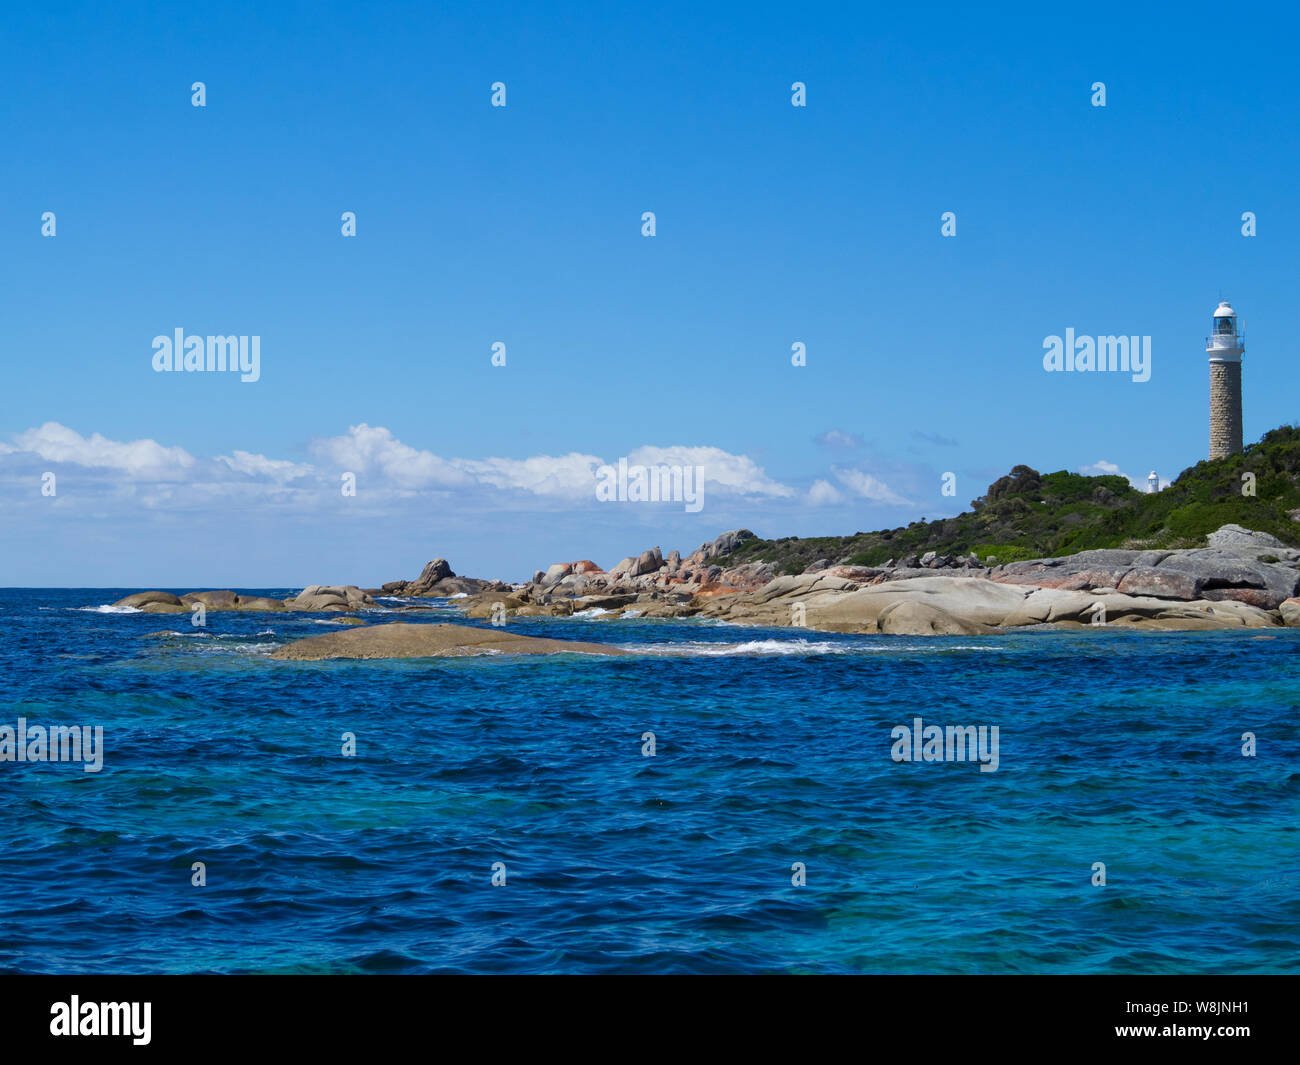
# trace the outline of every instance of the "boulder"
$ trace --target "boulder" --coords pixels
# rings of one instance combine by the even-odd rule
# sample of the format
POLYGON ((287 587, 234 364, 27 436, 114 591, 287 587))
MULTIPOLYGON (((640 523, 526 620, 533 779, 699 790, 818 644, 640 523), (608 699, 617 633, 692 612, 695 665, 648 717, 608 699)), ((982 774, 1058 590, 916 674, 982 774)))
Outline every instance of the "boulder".
POLYGON ((636 616, 647 618, 667 618, 690 617, 700 612, 702 605, 689 600, 685 602, 679 602, 665 599, 642 605, 638 604, 636 616))
POLYGON ((970 635, 1008 628, 1043 624, 1072 628, 1088 625, 1100 617, 1109 626, 1181 630, 1276 626, 1278 615, 1253 603, 1233 599, 1184 601, 1153 596, 1032 586, 992 581, 975 576, 952 576, 921 570, 925 575, 863 586, 819 573, 780 577, 756 592, 711 599, 701 595, 696 601, 704 614, 746 624, 790 625, 795 604, 803 604, 803 622, 811 629, 862 633, 883 632, 927 635, 951 632, 970 635))
POLYGON ((1282 602, 1286 601, 1281 594, 1266 589, 1244 588, 1222 588, 1220 589, 1208 589, 1203 592, 1202 598, 1207 601, 1220 602, 1237 602, 1249 605, 1266 611, 1279 609, 1282 602))
POLYGON ((237 609, 241 611, 256 612, 283 612, 286 608, 283 600, 264 597, 253 597, 239 596, 237 609))
POLYGON ((1032 585, 1070 590, 1083 590, 1095 587, 1117 587, 1131 568, 1138 551, 1088 551, 1064 558, 1047 558, 1007 564, 990 573, 990 579, 1002 583, 1032 585))
POLYGON ((490 619, 494 616, 499 616, 500 612, 495 608, 499 603, 508 615, 513 614, 525 606, 530 605, 530 601, 517 595, 507 595, 494 594, 485 596, 467 604, 463 609, 464 616, 477 619, 490 619))
POLYGON ((426 564, 417 580, 408 584, 402 594, 409 596, 417 596, 424 597, 429 596, 435 585, 447 578, 455 576, 448 562, 442 558, 437 558, 426 564))
POLYGON ((743 591, 756 590, 765 586, 778 575, 768 563, 756 562, 725 570, 712 579, 721 583, 733 586, 743 591))
POLYGON ((445 598, 458 595, 472 595, 487 590, 508 590, 509 586, 499 582, 489 582, 482 579, 452 576, 440 580, 418 594, 423 598, 445 598))
POLYGON ((663 560, 659 546, 641 552, 631 572, 632 577, 655 572, 663 567, 663 560))
POLYGON ((572 600, 562 599, 544 603, 531 603, 520 606, 514 613, 518 616, 571 616, 574 611, 572 600))
POLYGON ((113 606, 141 609, 147 605, 165 606, 179 611, 184 609, 184 605, 180 597, 173 594, 160 591, 148 591, 129 595, 116 602, 113 606))
POLYGON ((169 603, 154 601, 145 604, 138 608, 141 612, 152 614, 168 614, 185 613, 190 611, 190 607, 184 604, 174 605, 169 603))
POLYGON ((1261 603, 1268 602, 1266 609, 1276 609, 1281 602, 1297 593, 1297 582, 1300 576, 1294 568, 1286 565, 1261 562, 1253 557, 1244 557, 1235 551, 1220 549, 1202 549, 1173 553, 1158 566, 1159 571, 1186 573, 1199 578, 1206 598, 1211 598, 1209 592, 1227 589, 1258 589, 1268 593, 1263 596, 1250 597, 1261 603))
POLYGON ((357 587, 349 586, 309 586, 296 596, 285 600, 284 605, 287 610, 303 612, 328 612, 356 610, 373 604, 373 599, 357 587))
POLYGON ((878 630, 878 622, 887 609, 904 602, 925 604, 962 621, 989 628, 1000 626, 1007 616, 1022 609, 1028 590, 974 578, 937 576, 907 579, 863 587, 855 591, 829 593, 813 597, 806 605, 806 618, 808 626, 836 631, 867 632, 878 630))
POLYGON ((550 566, 539 583, 544 586, 554 585, 573 572, 572 564, 556 563, 550 566))
POLYGON ((1287 548, 1284 543, 1276 537, 1266 533, 1253 531, 1236 524, 1226 524, 1207 536, 1207 543, 1212 548, 1248 548, 1252 549, 1287 548))
POLYGON ((637 601, 637 594, 629 594, 605 595, 589 595, 573 600, 572 606, 575 613, 586 610, 595 609, 615 610, 620 609, 637 601))
POLYGON ((544 581, 542 588, 554 595, 561 596, 575 596, 587 594, 593 583, 591 578, 585 575, 574 573, 570 573, 554 584, 547 585, 544 581))
POLYGON ((227 590, 216 591, 194 592, 181 596, 181 602, 188 606, 192 606, 196 603, 202 603, 208 611, 236 610, 238 606, 238 597, 233 591, 227 590))
POLYGON ((846 565, 835 565, 824 570, 825 575, 837 577, 852 581, 861 582, 873 581, 889 575, 891 571, 888 566, 870 567, 846 565))
POLYGON ((609 571, 611 577, 616 578, 633 575, 637 564, 637 558, 629 556, 625 558, 609 571))
POLYGON ((690 555, 686 561, 698 565, 718 556, 730 554, 744 543, 757 538, 753 532, 747 529, 738 529, 722 533, 713 542, 703 544, 694 552, 690 555))
POLYGON ((1200 597, 1204 584, 1204 579, 1196 574, 1173 569, 1142 566, 1131 569, 1123 576, 1116 586, 1117 591, 1124 594, 1183 600, 1192 600, 1200 597))

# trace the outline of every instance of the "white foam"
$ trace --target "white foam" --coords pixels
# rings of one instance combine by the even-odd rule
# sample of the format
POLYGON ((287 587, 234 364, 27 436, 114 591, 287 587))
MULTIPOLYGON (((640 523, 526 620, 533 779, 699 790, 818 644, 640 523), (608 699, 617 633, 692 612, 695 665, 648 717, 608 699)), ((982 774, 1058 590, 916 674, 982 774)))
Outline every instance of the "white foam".
POLYGON ((641 653, 665 655, 719 656, 756 655, 797 655, 842 654, 858 652, 865 649, 851 644, 824 641, 763 639, 748 641, 737 644, 694 642, 675 644, 659 644, 637 645, 635 649, 641 653))
POLYGON ((237 655, 258 655, 265 654, 277 649, 279 645, 272 643, 253 643, 222 647, 218 646, 206 647, 199 654, 211 656, 220 655, 224 656, 237 655))
POLYGON ((70 608, 79 612, 91 612, 103 614, 126 614, 139 613, 143 612, 139 608, 128 606, 122 606, 106 604, 95 607, 70 608))
POLYGON ((592 618, 609 615, 614 612, 606 608, 596 607, 592 607, 574 613, 571 617, 578 618, 592 618))

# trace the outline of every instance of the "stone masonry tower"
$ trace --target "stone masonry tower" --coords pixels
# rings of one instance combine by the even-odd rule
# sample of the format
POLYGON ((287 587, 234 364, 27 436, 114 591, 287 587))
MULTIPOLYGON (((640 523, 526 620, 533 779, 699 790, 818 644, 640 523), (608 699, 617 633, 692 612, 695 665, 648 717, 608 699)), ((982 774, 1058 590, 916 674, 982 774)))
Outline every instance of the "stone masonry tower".
POLYGON ((1237 315, 1228 301, 1221 301, 1213 316, 1213 331, 1206 344, 1210 368, 1210 435, 1209 458, 1213 460, 1241 451, 1243 446, 1241 381, 1241 359, 1245 349, 1244 329, 1239 331, 1237 315))

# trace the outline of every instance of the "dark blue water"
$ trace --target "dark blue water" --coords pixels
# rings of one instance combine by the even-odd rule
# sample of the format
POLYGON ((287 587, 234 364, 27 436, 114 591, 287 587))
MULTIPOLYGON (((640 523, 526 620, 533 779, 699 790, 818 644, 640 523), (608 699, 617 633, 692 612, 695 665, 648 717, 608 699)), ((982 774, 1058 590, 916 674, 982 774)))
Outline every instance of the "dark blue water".
MULTIPOLYGON (((0 971, 944 972, 1300 972, 1300 633, 1025 633, 989 638, 854 637, 683 621, 522 619, 512 632, 613 642, 642 651, 635 657, 552 656, 385 662, 272 663, 266 654, 289 639, 336 630, 307 616, 209 613, 206 631, 181 616, 95 613, 128 591, 0 591, 0 725, 102 725, 105 762, 97 774, 71 763, 0 763, 0 971), (999 769, 982 774, 975 762, 894 763, 890 731, 919 715, 929 724, 999 726, 999 769), (206 863, 207 886, 191 886, 193 862, 206 863), (342 757, 342 733, 356 734, 356 757, 342 757), (792 886, 792 863, 806 863, 806 886, 792 886), (1106 863, 1107 885, 1092 886, 1093 862, 1106 863), (1256 757, 1240 753, 1245 731, 1257 735, 1256 757), (642 756, 643 732, 657 736, 656 756, 642 756), (505 886, 491 884, 495 862, 505 863, 505 886)), ((401 620, 448 620, 447 606, 401 620)))

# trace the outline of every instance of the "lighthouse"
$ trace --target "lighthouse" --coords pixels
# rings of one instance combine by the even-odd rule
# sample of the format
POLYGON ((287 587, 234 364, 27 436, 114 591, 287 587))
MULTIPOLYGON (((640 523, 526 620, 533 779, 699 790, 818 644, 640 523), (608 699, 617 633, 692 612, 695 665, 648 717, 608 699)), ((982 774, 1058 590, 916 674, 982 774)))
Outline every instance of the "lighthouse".
POLYGON ((1210 369, 1210 435, 1209 458, 1213 460, 1241 451, 1243 446, 1241 380, 1241 361, 1245 348, 1244 329, 1239 329, 1237 315, 1227 300, 1220 302, 1213 316, 1212 335, 1207 338, 1206 347, 1210 369))
POLYGON ((1148 476, 1147 481, 1147 490, 1148 494, 1153 494, 1159 492, 1159 478, 1157 472, 1153 470, 1148 476))

